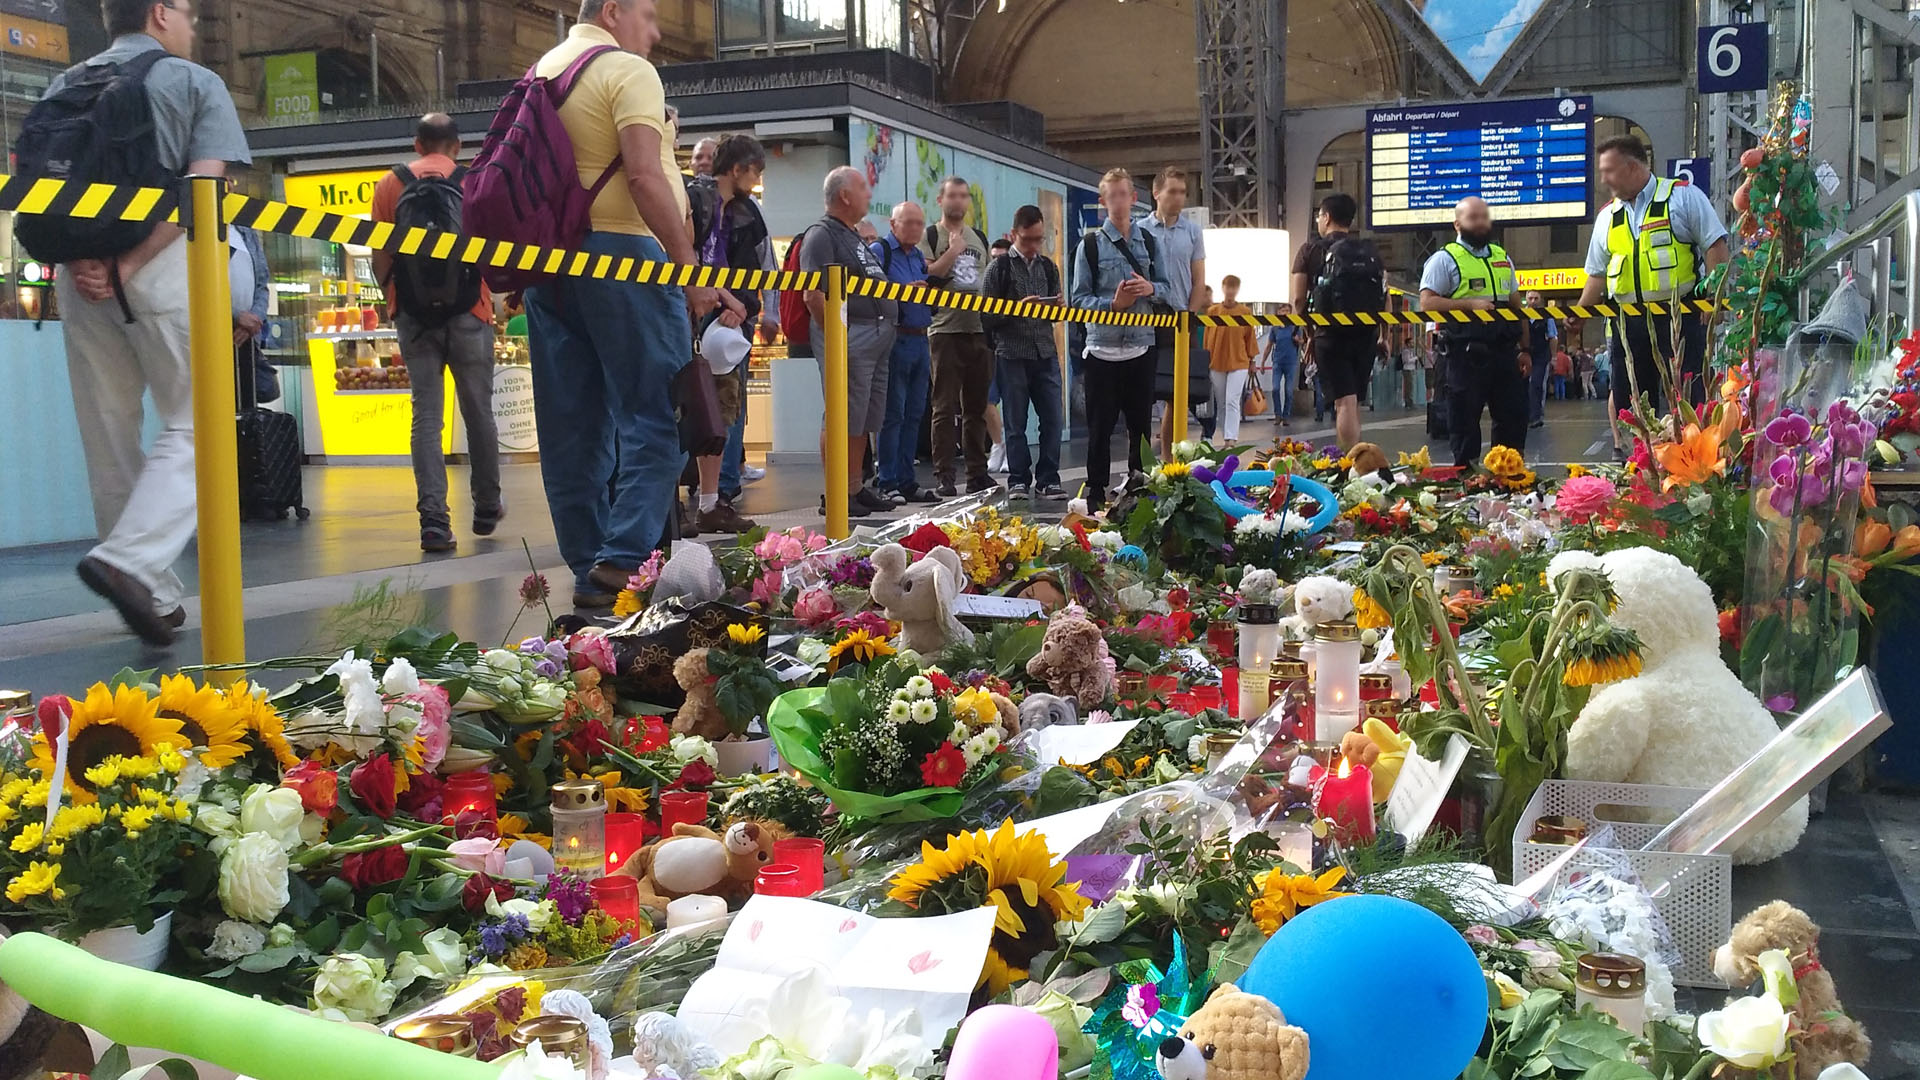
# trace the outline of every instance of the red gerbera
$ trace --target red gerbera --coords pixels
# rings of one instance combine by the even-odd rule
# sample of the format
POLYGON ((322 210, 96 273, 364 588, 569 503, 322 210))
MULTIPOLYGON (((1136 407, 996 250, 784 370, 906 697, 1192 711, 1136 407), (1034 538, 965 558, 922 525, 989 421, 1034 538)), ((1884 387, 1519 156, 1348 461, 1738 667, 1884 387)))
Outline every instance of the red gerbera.
POLYGON ((942 672, 935 670, 930 670, 925 673, 937 693, 944 695, 951 694, 953 690, 952 681, 942 672))
POLYGON ((923 781, 928 787, 959 787, 966 770, 965 758, 961 751, 950 742, 943 742, 941 746, 927 755, 921 766, 923 781))

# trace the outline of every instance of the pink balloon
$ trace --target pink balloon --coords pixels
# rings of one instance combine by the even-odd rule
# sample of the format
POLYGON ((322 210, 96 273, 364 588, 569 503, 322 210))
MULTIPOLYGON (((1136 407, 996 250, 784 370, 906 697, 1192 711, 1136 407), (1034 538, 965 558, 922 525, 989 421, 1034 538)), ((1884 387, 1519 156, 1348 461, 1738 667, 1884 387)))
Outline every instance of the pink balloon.
POLYGON ((1053 1080, 1058 1074, 1058 1040, 1053 1026, 1038 1014, 1017 1006, 998 1004, 987 1006, 969 1015, 958 1030, 946 1074, 947 1080, 1053 1080))

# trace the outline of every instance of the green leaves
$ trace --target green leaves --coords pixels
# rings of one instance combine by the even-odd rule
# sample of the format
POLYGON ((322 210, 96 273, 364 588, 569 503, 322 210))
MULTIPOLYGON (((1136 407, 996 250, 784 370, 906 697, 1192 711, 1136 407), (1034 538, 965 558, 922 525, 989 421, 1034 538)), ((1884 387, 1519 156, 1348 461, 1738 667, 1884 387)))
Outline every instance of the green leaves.
POLYGON ((1623 1062, 1630 1057, 1631 1037, 1612 1022, 1592 1018, 1581 1018, 1562 1022, 1546 1045, 1545 1056, 1556 1069, 1586 1072, 1606 1061, 1623 1062))

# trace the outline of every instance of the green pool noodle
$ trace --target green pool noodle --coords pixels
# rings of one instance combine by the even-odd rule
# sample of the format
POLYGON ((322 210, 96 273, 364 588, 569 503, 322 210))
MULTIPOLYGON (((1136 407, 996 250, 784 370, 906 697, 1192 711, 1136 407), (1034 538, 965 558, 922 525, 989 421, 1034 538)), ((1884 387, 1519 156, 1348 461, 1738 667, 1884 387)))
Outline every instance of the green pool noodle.
POLYGON ((37 933, 19 933, 0 943, 0 979, 38 1009, 93 1029, 115 1042, 198 1058, 259 1080, 498 1080, 497 1066, 441 1053, 397 1039, 240 995, 209 985, 101 960, 74 946, 37 933))
POLYGON ((785 1074, 784 1080, 863 1080, 863 1074, 844 1065, 825 1063, 796 1069, 785 1074))

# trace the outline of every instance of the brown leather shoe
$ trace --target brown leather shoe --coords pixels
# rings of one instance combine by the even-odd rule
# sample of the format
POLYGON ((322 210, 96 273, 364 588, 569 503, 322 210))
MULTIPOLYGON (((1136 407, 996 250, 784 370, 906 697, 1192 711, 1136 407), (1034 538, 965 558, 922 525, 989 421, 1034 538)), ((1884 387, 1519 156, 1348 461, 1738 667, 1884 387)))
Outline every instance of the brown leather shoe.
POLYGON ((187 617, 183 605, 167 613, 163 618, 167 625, 176 631, 183 627, 187 617))
POLYGON ((77 574, 90 589, 111 603, 131 631, 147 643, 157 646, 168 646, 174 641, 174 633, 166 618, 154 610, 151 590, 129 574, 89 554, 76 567, 77 574))
POLYGON ((703 532, 729 534, 747 533, 757 527, 757 523, 752 519, 742 515, 729 503, 723 500, 717 504, 713 510, 700 512, 698 520, 699 529, 703 532))
POLYGON ((597 587, 604 592, 614 594, 626 589, 628 581, 636 568, 623 568, 610 563, 602 562, 592 567, 587 576, 591 584, 597 587))

